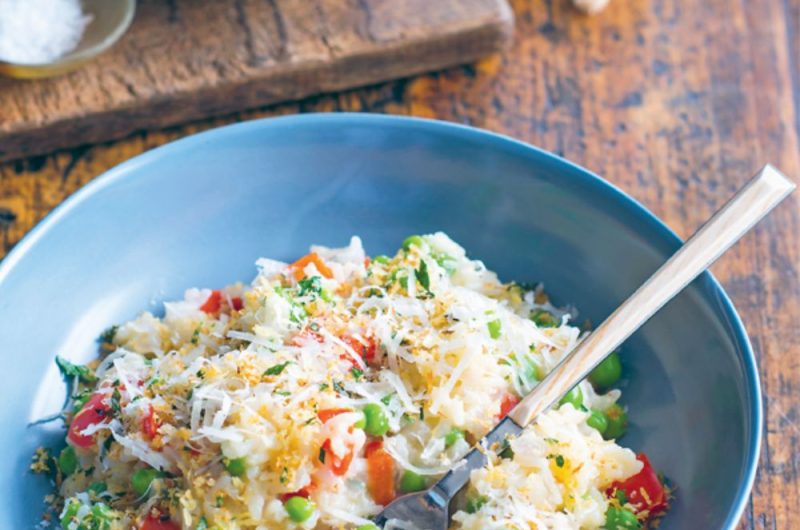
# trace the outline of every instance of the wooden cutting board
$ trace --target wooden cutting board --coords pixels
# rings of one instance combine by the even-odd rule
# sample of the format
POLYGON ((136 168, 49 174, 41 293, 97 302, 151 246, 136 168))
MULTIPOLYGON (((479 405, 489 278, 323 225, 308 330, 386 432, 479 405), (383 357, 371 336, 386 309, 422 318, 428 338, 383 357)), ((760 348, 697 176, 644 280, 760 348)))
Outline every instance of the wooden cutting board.
POLYGON ((135 19, 128 33, 111 50, 83 68, 59 78, 34 81, 0 80, 0 160, 42 153, 56 149, 117 138, 141 129, 158 128, 186 121, 396 78, 463 63, 500 50, 510 39, 513 28, 513 15, 505 0, 139 0, 135 19))

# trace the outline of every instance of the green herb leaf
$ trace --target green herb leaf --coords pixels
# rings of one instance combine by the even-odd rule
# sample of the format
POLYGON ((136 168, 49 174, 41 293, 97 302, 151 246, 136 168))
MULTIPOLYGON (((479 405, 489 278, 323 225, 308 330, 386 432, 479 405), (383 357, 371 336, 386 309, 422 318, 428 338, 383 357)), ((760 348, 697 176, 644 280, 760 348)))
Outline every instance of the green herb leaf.
POLYGON ((208 529, 208 525, 207 521, 205 517, 201 517, 195 529, 196 530, 206 530, 208 529))
POLYGON ((420 264, 419 268, 415 271, 417 280, 418 280, 421 286, 425 289, 428 294, 432 294, 429 288, 430 286, 430 281, 427 264, 426 264, 425 260, 420 260, 420 264))
POLYGON ((310 293, 313 294, 320 294, 321 288, 321 278, 318 276, 314 276, 310 277, 307 277, 299 281, 299 296, 304 296, 310 293))
POLYGON ((113 341, 119 328, 117 325, 113 325, 102 332, 99 338, 101 343, 113 343, 113 341))
POLYGON ((358 368, 354 367, 355 368, 352 368, 351 372, 355 380, 358 381, 363 375, 363 371, 358 368))
POLYGON ((618 489, 615 493, 615 498, 619 501, 620 505, 624 505, 628 503, 629 502, 625 491, 624 490, 618 489))
POLYGON ((283 372, 283 371, 292 361, 286 361, 286 362, 275 365, 269 368, 265 371, 263 375, 268 376, 273 376, 278 375, 283 372))
POLYGON ((90 383, 97 381, 97 378, 92 370, 86 366, 74 364, 56 355, 56 363, 61 373, 66 377, 79 377, 83 382, 90 383))

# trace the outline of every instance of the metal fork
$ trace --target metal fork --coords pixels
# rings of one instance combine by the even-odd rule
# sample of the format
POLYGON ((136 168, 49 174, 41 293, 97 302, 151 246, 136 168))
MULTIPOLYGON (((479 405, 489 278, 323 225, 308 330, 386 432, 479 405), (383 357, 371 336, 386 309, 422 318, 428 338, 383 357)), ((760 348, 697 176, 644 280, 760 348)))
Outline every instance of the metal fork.
POLYGON ((374 520, 382 528, 389 520, 397 520, 416 530, 444 530, 448 528, 450 502, 469 480, 470 472, 487 464, 487 451, 496 451, 504 445, 506 439, 516 436, 536 417, 560 399, 665 304, 680 292, 754 225, 794 190, 795 184, 770 165, 766 165, 719 210, 664 264, 593 332, 580 342, 546 378, 541 382, 487 435, 465 457, 462 461, 428 490, 399 497, 387 506, 374 520))

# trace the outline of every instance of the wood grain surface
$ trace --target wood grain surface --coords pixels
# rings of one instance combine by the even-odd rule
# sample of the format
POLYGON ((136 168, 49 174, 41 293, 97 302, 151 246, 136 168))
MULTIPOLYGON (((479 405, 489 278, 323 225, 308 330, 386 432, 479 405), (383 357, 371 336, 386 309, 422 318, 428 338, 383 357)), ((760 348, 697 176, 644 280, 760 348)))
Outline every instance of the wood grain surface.
MULTIPOLYGON (((437 74, 341 93, 160 132, 139 134, 123 141, 0 165, 0 219, 4 219, 2 247, 7 251, 40 219, 67 196, 96 175, 131 156, 178 137, 224 123, 263 116, 311 111, 356 110, 425 116, 465 123, 509 134, 555 152, 596 171, 647 205, 681 235, 686 237, 765 162, 770 161, 790 176, 800 180, 800 0, 612 0, 610 7, 592 19, 575 12, 566 0, 513 0, 517 23, 514 45, 505 55, 437 74)), ((756 487, 741 524, 742 529, 787 529, 800 527, 800 216, 800 195, 795 194, 712 268, 733 299, 750 334, 759 359, 766 409, 766 431, 756 487)))
POLYGON ((132 27, 115 47, 81 70, 54 79, 26 82, 0 79, 0 159, 39 154, 56 149, 120 137, 138 130, 169 125, 320 93, 373 83, 468 62, 502 49, 512 34, 513 20, 506 0, 268 0, 140 0, 132 27))

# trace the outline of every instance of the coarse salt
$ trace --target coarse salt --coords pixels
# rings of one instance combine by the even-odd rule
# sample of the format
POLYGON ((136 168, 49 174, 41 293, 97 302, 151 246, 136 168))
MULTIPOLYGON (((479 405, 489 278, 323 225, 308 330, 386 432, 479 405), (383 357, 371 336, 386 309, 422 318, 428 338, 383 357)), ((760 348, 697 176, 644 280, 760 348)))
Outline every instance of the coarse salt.
POLYGON ((91 17, 84 14, 79 0, 0 0, 0 59, 19 64, 36 64, 47 63, 55 60, 76 48, 86 27, 91 21, 91 17))

